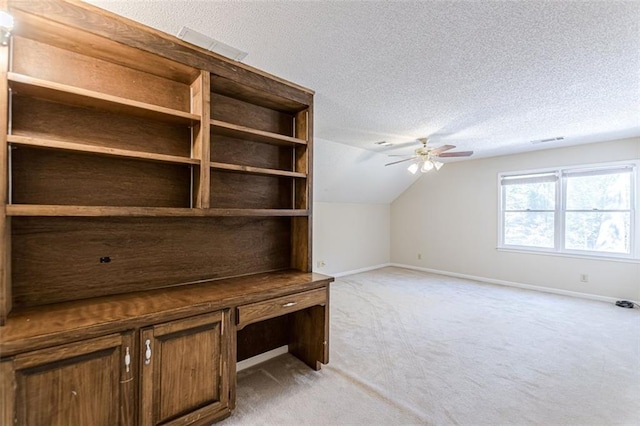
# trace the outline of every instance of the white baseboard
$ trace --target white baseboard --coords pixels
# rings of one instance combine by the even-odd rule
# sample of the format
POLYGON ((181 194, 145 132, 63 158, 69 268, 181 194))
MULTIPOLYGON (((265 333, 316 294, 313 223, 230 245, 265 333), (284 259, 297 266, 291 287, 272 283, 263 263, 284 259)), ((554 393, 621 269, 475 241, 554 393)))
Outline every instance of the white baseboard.
POLYGON ((241 361, 236 364, 236 371, 240 371, 254 366, 261 363, 265 362, 280 355, 288 353, 288 344, 280 347, 241 361))
MULTIPOLYGON (((372 266, 362 268, 354 270, 347 271, 336 273, 328 274, 338 278, 336 277, 341 277, 354 274, 365 272, 378 269, 385 267, 392 266, 392 264, 388 263, 384 263, 386 264, 380 264, 372 266)), ((317 271, 321 274, 323 272, 317 271)))
MULTIPOLYGON (((442 275, 489 283, 537 291, 581 298, 606 302, 615 303, 618 299, 611 297, 578 292, 534 285, 515 282, 495 279, 452 272, 414 266, 405 264, 391 263, 390 266, 432 273, 442 275)), ((639 302, 633 301, 635 303, 639 302)))

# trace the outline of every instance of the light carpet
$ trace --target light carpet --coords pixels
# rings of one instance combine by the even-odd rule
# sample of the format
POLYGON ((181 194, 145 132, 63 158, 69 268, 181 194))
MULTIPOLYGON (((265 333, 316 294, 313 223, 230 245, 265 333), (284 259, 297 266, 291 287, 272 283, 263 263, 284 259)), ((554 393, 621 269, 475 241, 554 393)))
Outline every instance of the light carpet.
POLYGON ((448 425, 640 425, 640 310, 620 308, 608 303, 487 284, 398 268, 389 268, 338 278, 331 288, 331 312, 330 363, 315 373, 289 353, 238 373, 237 408, 224 425, 384 425, 407 424, 448 425))

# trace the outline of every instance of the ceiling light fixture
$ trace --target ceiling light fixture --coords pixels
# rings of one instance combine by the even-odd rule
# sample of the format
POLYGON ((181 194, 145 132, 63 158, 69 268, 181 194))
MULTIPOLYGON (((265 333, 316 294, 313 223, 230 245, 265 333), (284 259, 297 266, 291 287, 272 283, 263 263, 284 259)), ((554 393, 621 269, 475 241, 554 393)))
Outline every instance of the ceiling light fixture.
POLYGON ((434 169, 437 171, 441 169, 444 163, 438 161, 430 156, 425 157, 427 158, 421 158, 417 161, 411 164, 407 169, 409 171, 414 175, 419 169, 422 173, 426 173, 434 169))
POLYGON ((0 43, 2 46, 6 46, 9 44, 9 40, 11 35, 11 31, 13 30, 14 26, 14 18, 10 14, 5 11, 0 11, 0 43))
POLYGON ((417 157, 416 161, 409 166, 407 170, 408 170, 413 174, 417 173, 418 168, 422 173, 426 173, 434 169, 437 171, 441 169, 444 163, 440 162, 435 154, 431 148, 427 148, 426 143, 426 139, 422 139, 424 140, 419 140, 423 143, 423 147, 415 150, 416 157, 417 157))
MULTIPOLYGON (((408 171, 415 175, 419 169, 422 173, 426 173, 434 169, 437 171, 445 164, 438 160, 442 157, 468 157, 473 155, 473 151, 462 151, 448 152, 456 146, 453 145, 444 145, 434 148, 427 145, 428 141, 427 138, 418 138, 417 141, 422 144, 422 147, 415 149, 414 153, 411 157, 385 164, 385 166, 388 166, 409 161, 408 171)), ((392 157, 403 157, 406 155, 388 155, 392 157)), ((378 146, 383 142, 377 142, 378 146)))

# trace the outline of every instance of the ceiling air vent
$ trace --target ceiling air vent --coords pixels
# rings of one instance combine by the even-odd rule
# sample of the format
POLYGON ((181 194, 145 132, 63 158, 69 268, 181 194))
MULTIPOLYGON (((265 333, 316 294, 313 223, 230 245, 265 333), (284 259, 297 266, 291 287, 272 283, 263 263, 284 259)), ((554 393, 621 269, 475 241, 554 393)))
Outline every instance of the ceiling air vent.
POLYGON ((198 32, 190 28, 183 26, 177 35, 177 37, 187 42, 237 61, 242 61, 247 55, 247 53, 214 39, 204 34, 198 32))
POLYGON ((564 137, 555 137, 551 138, 535 140, 529 141, 533 144, 536 144, 553 142, 560 141, 564 140, 564 137))

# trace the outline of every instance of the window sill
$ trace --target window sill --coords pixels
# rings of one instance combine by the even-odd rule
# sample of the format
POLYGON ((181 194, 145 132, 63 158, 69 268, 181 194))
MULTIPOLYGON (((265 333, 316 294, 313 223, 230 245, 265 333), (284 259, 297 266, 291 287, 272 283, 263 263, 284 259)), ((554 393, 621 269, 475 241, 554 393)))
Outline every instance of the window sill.
POLYGON ((631 257, 620 257, 597 255, 584 255, 572 253, 564 253, 539 250, 533 250, 497 247, 496 250, 502 252, 510 252, 515 253, 537 255, 561 257, 600 261, 612 262, 631 263, 640 264, 640 259, 631 257))

